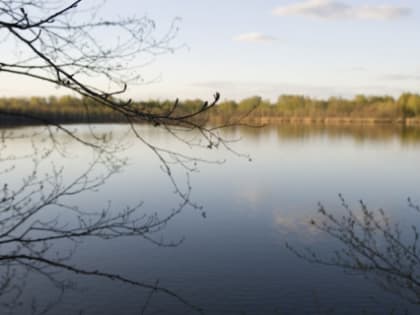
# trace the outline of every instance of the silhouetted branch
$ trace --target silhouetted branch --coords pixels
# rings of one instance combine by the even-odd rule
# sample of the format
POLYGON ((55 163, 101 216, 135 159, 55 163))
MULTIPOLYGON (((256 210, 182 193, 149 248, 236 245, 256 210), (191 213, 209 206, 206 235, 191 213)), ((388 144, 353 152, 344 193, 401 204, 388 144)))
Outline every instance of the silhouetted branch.
MULTIPOLYGON (((54 278, 56 270, 60 270, 86 276, 94 276, 117 281, 172 296, 195 310, 200 310, 169 289, 98 270, 89 270, 69 263, 74 249, 65 254, 57 248, 60 241, 70 242, 75 248, 78 243, 88 238, 109 239, 124 237, 137 237, 145 239, 159 246, 177 246, 182 240, 169 242, 154 238, 157 233, 163 230, 171 219, 188 207, 195 209, 205 216, 203 209, 191 200, 191 187, 188 173, 196 170, 199 162, 221 163, 163 147, 150 142, 139 129, 139 123, 150 123, 189 148, 196 147, 210 149, 223 147, 238 155, 230 146, 231 142, 220 133, 221 128, 231 126, 230 122, 209 126, 207 113, 220 101, 220 93, 215 93, 211 101, 207 101, 192 111, 183 111, 177 99, 170 108, 157 110, 139 105, 124 97, 129 87, 144 82, 140 72, 145 60, 150 61, 160 54, 173 51, 173 41, 178 32, 178 18, 174 20, 166 33, 159 37, 155 35, 156 23, 148 17, 135 17, 113 19, 100 17, 101 2, 81 0, 64 1, 48 0, 0 0, 0 36, 5 39, 0 43, 0 47, 13 42, 16 51, 0 54, 0 72, 45 82, 65 89, 81 97, 89 120, 89 111, 94 105, 107 109, 127 123, 132 133, 140 142, 154 153, 161 163, 161 168, 168 177, 180 202, 164 216, 142 214, 140 210, 142 203, 119 210, 111 209, 111 204, 101 210, 86 210, 70 204, 69 199, 84 192, 97 190, 112 176, 121 170, 126 162, 116 157, 121 147, 91 128, 88 137, 79 134, 71 127, 38 114, 2 109, 0 115, 20 118, 43 125, 51 148, 33 155, 33 170, 18 184, 11 185, 6 182, 0 192, 0 265, 4 272, 0 285, 0 297, 8 296, 11 304, 18 304, 24 285, 26 273, 33 272, 43 276, 62 291, 69 285, 54 278), (44 176, 42 162, 55 153, 65 153, 65 145, 58 135, 64 135, 90 149, 95 158, 89 163, 84 162, 85 170, 70 181, 66 178, 64 168, 53 166, 44 176), (182 190, 174 176, 171 168, 175 163, 187 172, 187 187, 182 190), (49 216, 42 216, 47 210, 49 216)), ((0 161, 4 163, 0 174, 10 176, 14 170, 13 162, 19 157, 1 157, 5 150, 0 150, 0 161)))
MULTIPOLYGON (((74 92, 90 102, 85 103, 86 112, 89 113, 89 103, 106 108, 130 125, 133 132, 141 142, 151 149, 162 162, 164 168, 176 161, 189 171, 197 161, 192 157, 189 164, 185 154, 156 147, 153 143, 146 142, 144 138, 136 129, 137 123, 150 123, 165 130, 171 136, 190 147, 198 146, 210 149, 220 147, 226 148, 236 154, 230 147, 230 142, 218 130, 240 123, 237 119, 210 126, 206 113, 215 107, 220 99, 220 93, 216 93, 210 102, 205 101, 201 106, 188 113, 182 112, 177 99, 168 110, 152 110, 122 98, 129 85, 141 83, 142 79, 137 65, 142 57, 153 56, 174 50, 170 45, 178 32, 177 19, 160 39, 154 36, 155 22, 147 17, 121 18, 117 20, 98 18, 99 6, 85 7, 88 2, 81 0, 64 3, 52 0, 32 1, 18 1, 2 0, 0 4, 0 32, 6 34, 9 40, 15 42, 18 57, 6 55, 0 58, 0 72, 13 74, 47 82, 74 92), (195 131, 199 137, 199 141, 192 141, 184 136, 187 130, 195 131), (118 35, 119 40, 101 40, 96 34, 118 35)), ((55 122, 48 118, 32 114, 2 110, 0 114, 13 117, 21 117, 37 123, 55 126, 84 144, 104 148, 105 142, 92 143, 76 135, 68 126, 55 122)))
MULTIPOLYGON (((384 289, 397 295, 414 304, 420 304, 420 265, 419 234, 416 223, 411 223, 411 230, 402 230, 399 222, 395 223, 386 215, 384 210, 380 209, 376 211, 369 210, 364 202, 360 200, 360 211, 354 212, 341 195, 339 195, 345 214, 341 217, 327 211, 323 205, 319 205, 320 220, 310 220, 312 226, 328 235, 333 239, 337 240, 345 247, 335 250, 331 257, 320 256, 313 248, 298 250, 287 243, 287 247, 299 257, 313 263, 340 267, 363 275, 374 280, 384 289)), ((409 207, 418 211, 419 207, 409 199, 409 207)))

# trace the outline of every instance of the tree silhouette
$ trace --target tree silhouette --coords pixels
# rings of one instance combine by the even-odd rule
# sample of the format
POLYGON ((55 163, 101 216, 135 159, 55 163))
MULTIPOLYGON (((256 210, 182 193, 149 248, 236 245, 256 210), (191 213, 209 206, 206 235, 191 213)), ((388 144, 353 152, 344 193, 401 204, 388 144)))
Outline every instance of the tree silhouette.
MULTIPOLYGON (((70 263, 73 252, 60 252, 58 244, 63 241, 75 244, 89 238, 108 239, 130 236, 137 236, 152 242, 159 246, 176 246, 179 242, 164 242, 154 239, 154 234, 162 230, 171 219, 187 207, 203 210, 190 199, 191 186, 188 181, 187 189, 181 189, 171 171, 173 164, 179 165, 188 172, 195 171, 198 162, 207 161, 184 152, 157 146, 142 135, 138 123, 149 123, 166 131, 167 135, 189 147, 198 147, 210 149, 222 146, 233 152, 229 146, 229 140, 222 137, 219 130, 232 124, 208 126, 206 113, 218 103, 220 96, 217 92, 212 101, 203 103, 192 112, 186 113, 179 110, 179 100, 174 101, 168 109, 155 111, 142 104, 135 104, 129 99, 123 99, 129 85, 143 82, 141 75, 142 57, 150 58, 172 50, 171 44, 179 29, 175 19, 168 31, 158 39, 155 35, 155 22, 147 17, 120 18, 116 20, 101 18, 99 12, 102 2, 77 0, 69 1, 43 0, 0 0, 0 34, 3 47, 12 43, 16 51, 0 56, 0 72, 40 80, 66 89, 81 96, 87 115, 94 106, 101 106, 120 116, 128 125, 132 134, 156 155, 181 202, 164 217, 155 214, 147 215, 140 212, 141 203, 116 211, 110 207, 90 212, 70 204, 68 199, 83 192, 97 189, 124 167, 124 160, 117 157, 121 147, 107 135, 89 128, 89 135, 80 135, 74 128, 34 114, 1 109, 0 115, 11 117, 17 116, 44 125, 34 134, 17 136, 6 130, 2 131, 1 170, 2 177, 8 179, 21 176, 16 167, 18 160, 25 159, 32 162, 32 170, 17 183, 9 184, 4 179, 0 193, 0 264, 2 271, 0 282, 0 296, 12 311, 19 306, 19 300, 24 288, 25 274, 32 272, 42 275, 62 291, 68 287, 68 283, 55 277, 57 270, 88 276, 102 277, 171 296, 195 310, 200 310, 174 292, 155 283, 146 283, 120 275, 98 270, 90 270, 70 263), (45 173, 41 163, 56 153, 65 154, 65 143, 62 139, 63 135, 90 149, 94 158, 85 164, 85 171, 70 180, 66 179, 64 169, 53 167, 45 173), (31 141, 27 145, 28 153, 21 156, 6 153, 7 147, 18 136, 31 141), (49 144, 45 149, 38 149, 39 141, 49 144)), ((49 311, 48 306, 32 312, 45 313, 49 311)))

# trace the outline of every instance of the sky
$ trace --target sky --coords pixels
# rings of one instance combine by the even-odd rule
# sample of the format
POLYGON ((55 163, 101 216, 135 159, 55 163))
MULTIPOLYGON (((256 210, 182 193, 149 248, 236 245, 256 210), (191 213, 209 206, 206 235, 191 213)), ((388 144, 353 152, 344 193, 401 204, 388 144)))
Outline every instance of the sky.
MULTIPOLYGON (((128 96, 138 99, 209 98, 216 90, 226 99, 240 99, 254 95, 274 100, 281 94, 298 94, 321 98, 333 96, 350 97, 360 93, 371 95, 390 95, 397 96, 403 92, 420 92, 420 1, 413 0, 241 0, 108 0, 104 9, 105 14, 118 16, 145 15, 156 20, 157 32, 165 32, 174 18, 181 17, 179 33, 173 43, 175 52, 157 57, 154 62, 143 69, 143 77, 150 83, 130 88, 128 96)), ((0 95, 35 95, 64 93, 43 84, 31 83, 15 78, 8 80, 1 74, 0 95)))

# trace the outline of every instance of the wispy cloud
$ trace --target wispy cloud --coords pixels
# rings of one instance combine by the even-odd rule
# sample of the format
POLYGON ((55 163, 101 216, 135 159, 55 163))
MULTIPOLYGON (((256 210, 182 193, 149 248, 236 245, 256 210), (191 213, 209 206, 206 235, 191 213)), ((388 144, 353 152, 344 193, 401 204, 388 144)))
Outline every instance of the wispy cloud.
POLYGON ((272 42, 278 40, 274 37, 270 36, 257 32, 252 32, 248 33, 244 33, 234 37, 233 40, 243 42, 272 42))
POLYGON ((393 73, 395 74, 387 74, 380 77, 380 79, 388 81, 420 81, 420 75, 412 74, 399 74, 393 73))
POLYGON ((412 9, 407 7, 403 7, 388 5, 363 5, 355 6, 344 2, 331 0, 307 0, 292 4, 278 7, 273 10, 273 14, 280 16, 304 16, 323 19, 353 19, 376 20, 388 20, 397 19, 408 16, 412 13, 412 9))

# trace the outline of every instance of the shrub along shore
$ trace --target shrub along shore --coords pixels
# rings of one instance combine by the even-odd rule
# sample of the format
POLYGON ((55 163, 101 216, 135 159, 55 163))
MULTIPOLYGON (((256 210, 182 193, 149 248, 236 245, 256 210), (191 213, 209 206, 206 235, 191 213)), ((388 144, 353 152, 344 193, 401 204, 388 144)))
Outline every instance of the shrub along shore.
MULTIPOLYGON (((258 96, 249 97, 240 101, 226 100, 220 102, 212 109, 204 114, 204 118, 213 123, 241 122, 263 124, 291 123, 306 124, 393 124, 420 125, 420 95, 408 93, 404 93, 398 98, 387 96, 370 96, 358 95, 352 99, 332 97, 326 100, 317 99, 298 95, 282 95, 275 102, 263 99, 258 96)), ((91 100, 68 96, 56 97, 9 98, 0 98, 0 125, 27 124, 37 124, 45 121, 57 123, 122 123, 126 120, 115 111, 95 103, 91 100)), ((133 102, 132 106, 144 111, 152 113, 162 113, 169 112, 175 102, 171 100, 162 101, 151 100, 140 102, 133 102)), ((195 112, 202 107, 203 101, 197 99, 181 101, 174 114, 179 115, 195 112)))

